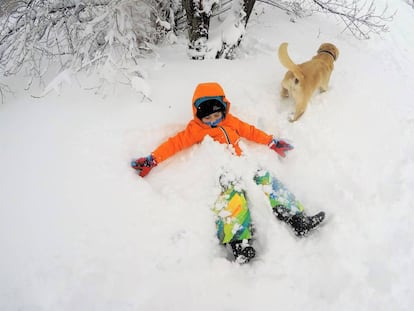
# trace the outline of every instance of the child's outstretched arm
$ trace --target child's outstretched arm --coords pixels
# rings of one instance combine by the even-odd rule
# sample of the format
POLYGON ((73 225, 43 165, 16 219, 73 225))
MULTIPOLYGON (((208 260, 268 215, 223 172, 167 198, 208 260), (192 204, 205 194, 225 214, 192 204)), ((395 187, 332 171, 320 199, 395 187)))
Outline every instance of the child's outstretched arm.
POLYGON ((263 144, 267 144, 268 146, 282 157, 286 157, 286 152, 293 149, 293 146, 284 139, 279 138, 275 138, 271 135, 268 134, 252 125, 241 120, 233 116, 231 116, 233 124, 237 124, 237 129, 241 136, 253 141, 263 144))
POLYGON ((175 135, 166 140, 166 141, 157 147, 149 156, 140 158, 132 161, 131 164, 132 167, 137 170, 138 174, 142 177, 146 176, 153 168, 163 161, 172 156, 176 153, 193 145, 193 144, 201 142, 204 136, 202 132, 197 131, 195 128, 197 126, 194 121, 190 121, 190 122, 184 130, 179 132, 175 135))

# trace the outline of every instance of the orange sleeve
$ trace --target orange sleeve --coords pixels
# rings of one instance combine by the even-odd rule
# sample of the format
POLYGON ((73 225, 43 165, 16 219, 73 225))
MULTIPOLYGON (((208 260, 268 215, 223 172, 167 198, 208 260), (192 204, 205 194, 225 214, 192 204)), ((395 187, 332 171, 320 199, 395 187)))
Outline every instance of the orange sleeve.
POLYGON ((192 121, 191 121, 184 130, 179 132, 175 135, 171 137, 155 149, 152 154, 158 164, 161 162, 172 156, 178 152, 191 146, 197 143, 200 143, 204 137, 201 132, 201 131, 197 129, 197 125, 192 121))
POLYGON ((236 129, 240 136, 260 144, 268 144, 272 141, 273 137, 273 136, 268 134, 252 125, 245 122, 232 115, 230 115, 231 119, 231 123, 234 124, 235 129, 236 129))

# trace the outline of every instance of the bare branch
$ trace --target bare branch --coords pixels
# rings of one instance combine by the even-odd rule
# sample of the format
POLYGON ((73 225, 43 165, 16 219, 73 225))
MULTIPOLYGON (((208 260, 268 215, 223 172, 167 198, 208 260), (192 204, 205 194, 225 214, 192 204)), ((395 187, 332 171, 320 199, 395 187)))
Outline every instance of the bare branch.
POLYGON ((258 0, 256 1, 261 2, 278 8, 286 12, 290 15, 292 15, 298 17, 303 17, 304 15, 308 15, 307 11, 304 6, 305 1, 307 0, 295 1, 286 2, 288 1, 267 0, 258 0))
POLYGON ((0 102, 3 104, 5 100, 5 97, 6 93, 12 93, 11 89, 5 84, 1 83, 0 84, 0 102))
POLYGON ((327 12, 339 17, 345 25, 345 29, 351 32, 356 38, 369 39, 371 33, 379 34, 388 31, 387 23, 391 21, 396 13, 387 14, 388 6, 384 6, 386 7, 378 14, 373 0, 361 3, 359 0, 353 0, 348 2, 337 0, 312 0, 323 12, 327 12))
POLYGON ((309 11, 321 11, 336 16, 342 21, 345 26, 344 31, 346 30, 353 34, 356 38, 364 39, 368 39, 371 33, 379 34, 388 31, 387 23, 393 20, 395 13, 389 13, 387 5, 383 10, 378 13, 373 0, 313 0, 291 1, 288 2, 279 0, 257 0, 259 1, 279 8, 289 14, 302 17, 306 10, 303 5, 307 2, 314 5, 315 9, 310 8, 309 11))

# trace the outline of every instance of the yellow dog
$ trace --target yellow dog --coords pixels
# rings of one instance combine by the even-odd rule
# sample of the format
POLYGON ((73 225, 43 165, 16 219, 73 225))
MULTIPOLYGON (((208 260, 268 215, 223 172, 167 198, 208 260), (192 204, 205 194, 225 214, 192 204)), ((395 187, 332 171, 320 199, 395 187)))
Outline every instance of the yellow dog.
POLYGON ((323 43, 319 48, 316 55, 310 60, 301 64, 295 64, 288 55, 287 49, 288 43, 282 43, 279 48, 278 56, 282 65, 288 69, 281 83, 282 89, 280 94, 284 97, 293 97, 296 106, 294 114, 290 117, 290 121, 293 122, 299 119, 305 111, 309 101, 314 92, 318 89, 322 92, 327 90, 331 74, 334 67, 334 61, 336 61, 339 55, 339 51, 336 46, 330 43, 323 43))

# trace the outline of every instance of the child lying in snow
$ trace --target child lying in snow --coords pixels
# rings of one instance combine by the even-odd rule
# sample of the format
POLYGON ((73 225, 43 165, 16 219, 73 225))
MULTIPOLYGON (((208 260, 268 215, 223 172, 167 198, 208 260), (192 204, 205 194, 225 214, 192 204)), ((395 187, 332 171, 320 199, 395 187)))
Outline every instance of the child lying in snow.
MULTIPOLYGON (((182 150, 202 141, 208 135, 218 142, 232 146, 235 154, 239 156, 242 152, 238 143, 242 137, 260 144, 265 144, 281 156, 286 157, 285 153, 294 147, 282 139, 278 139, 237 118, 230 113, 230 103, 227 99, 221 86, 217 83, 202 83, 197 86, 193 95, 192 106, 194 118, 189 122, 185 129, 179 132, 156 148, 149 156, 132 161, 131 166, 136 169, 141 177, 145 176, 158 164, 182 150)), ((230 245, 236 261, 240 263, 246 263, 255 256, 255 251, 251 244, 252 237, 250 212, 248 208, 244 190, 240 189, 236 182, 223 175, 220 179, 222 191, 213 208, 217 217, 216 224, 218 238, 223 245, 230 245)), ((289 224, 298 236, 303 236, 322 222, 325 216, 324 211, 312 216, 307 216, 302 205, 284 185, 268 172, 258 171, 253 178, 257 185, 264 185, 263 189, 270 202, 273 211, 277 218, 289 224)))

